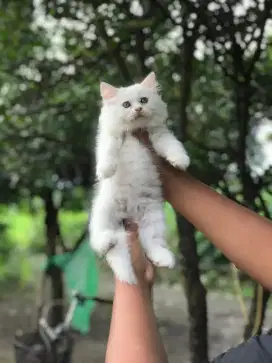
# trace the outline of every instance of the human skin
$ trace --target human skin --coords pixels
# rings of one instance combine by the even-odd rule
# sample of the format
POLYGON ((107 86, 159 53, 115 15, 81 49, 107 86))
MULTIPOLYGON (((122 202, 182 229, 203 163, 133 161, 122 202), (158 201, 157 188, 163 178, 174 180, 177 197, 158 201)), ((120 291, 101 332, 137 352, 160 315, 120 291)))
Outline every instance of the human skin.
POLYGON ((115 292, 112 315, 110 332, 106 355, 106 363, 132 363, 136 362, 147 363, 167 363, 167 357, 160 336, 152 303, 152 289, 155 273, 154 267, 146 258, 142 252, 138 238, 137 230, 135 229, 128 233, 128 243, 130 247, 131 256, 134 268, 138 281, 137 285, 131 285, 121 282, 117 278, 115 281, 115 292))
POLYGON ((175 170, 164 163, 162 174, 164 182, 164 190, 166 198, 170 204, 200 231, 231 261, 239 268, 268 289, 272 291, 272 222, 265 218, 216 192, 211 188, 197 180, 185 172, 175 170))
MULTIPOLYGON (((228 199, 194 178, 186 172, 175 169, 154 154, 154 159, 158 166, 162 180, 165 199, 180 213, 200 231, 238 267, 267 288, 272 290, 272 225, 271 221, 228 199)), ((135 230, 129 234, 128 240, 131 247, 131 254, 138 281, 138 285, 128 285, 117 280, 115 284, 115 293, 110 333, 106 357, 106 363, 132 363, 136 362, 147 363, 166 363, 167 359, 158 330, 151 297, 150 289, 153 283, 154 271, 149 261, 145 259, 137 239, 137 234, 135 230)), ((141 140, 150 147, 147 138, 140 136, 141 140)))

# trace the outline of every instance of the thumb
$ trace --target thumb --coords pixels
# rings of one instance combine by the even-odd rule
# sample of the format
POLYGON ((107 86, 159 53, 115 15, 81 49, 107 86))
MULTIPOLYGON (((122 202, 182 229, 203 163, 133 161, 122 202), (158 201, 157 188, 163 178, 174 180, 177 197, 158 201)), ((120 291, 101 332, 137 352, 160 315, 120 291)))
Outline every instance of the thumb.
POLYGON ((133 263, 139 260, 142 256, 143 255, 139 240, 137 231, 129 231, 128 234, 128 243, 130 251, 131 258, 133 263))
POLYGON ((130 250, 130 254, 132 262, 135 268, 139 267, 139 265, 143 264, 144 258, 144 254, 139 240, 138 231, 138 226, 137 224, 130 220, 126 220, 125 223, 125 228, 127 232, 128 238, 128 245, 130 250))

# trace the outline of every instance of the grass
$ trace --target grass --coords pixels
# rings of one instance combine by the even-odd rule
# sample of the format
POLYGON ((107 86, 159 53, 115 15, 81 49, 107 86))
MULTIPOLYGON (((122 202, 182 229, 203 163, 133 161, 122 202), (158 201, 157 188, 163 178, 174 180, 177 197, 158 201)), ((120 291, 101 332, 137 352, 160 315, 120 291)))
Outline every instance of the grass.
MULTIPOLYGON (((8 227, 5 234, 7 240, 15 246, 17 246, 22 249, 27 249, 36 244, 43 244, 45 241, 44 214, 42 210, 39 213, 35 214, 19 209, 15 207, 5 208, 1 207, 0 210, 0 220, 8 227)), ((79 211, 61 210, 59 216, 59 221, 63 238, 67 245, 72 245, 82 233, 82 232, 86 226, 88 219, 88 214, 84 211, 79 211)), ((165 208, 165 212, 168 229, 167 234, 169 240, 176 239, 177 232, 176 228, 175 215, 170 205, 166 203, 165 208)))
MULTIPOLYGON (((41 259, 36 257, 45 251, 45 241, 44 214, 41 209, 38 213, 32 214, 24 208, 0 206, 0 223, 5 226, 5 230, 0 235, 0 286, 9 285, 15 285, 19 283, 21 287, 27 284, 35 282, 35 272, 41 268, 41 259)), ((59 217, 62 234, 67 246, 72 246, 79 237, 86 226, 88 216, 86 212, 82 211, 77 212, 62 210, 59 217)))
MULTIPOLYGON (((0 247, 6 245, 10 248, 11 253, 8 259, 0 260, 0 282, 8 278, 13 280, 17 278, 24 283, 32 280, 35 273, 41 264, 40 259, 36 258, 44 252, 45 242, 44 214, 42 208, 38 213, 32 214, 25 208, 19 208, 15 206, 0 206, 0 221, 7 226, 6 231, 0 238, 0 247)), ((201 234, 197 235, 198 252, 203 256, 201 260, 204 261, 205 271, 203 274, 203 280, 208 287, 212 289, 219 289, 233 291, 232 282, 227 272, 223 274, 219 272, 222 262, 221 255, 209 243, 201 234)), ((59 216, 61 231, 64 240, 67 246, 72 246, 81 234, 86 226, 88 218, 87 212, 81 211, 61 210, 59 216)), ((176 254, 178 247, 178 240, 175 214, 171 206, 165 203, 165 214, 167 226, 167 239, 170 247, 176 254)), ((160 269, 159 274, 159 280, 172 284, 180 283, 182 279, 182 272, 177 270, 160 269)), ((252 289, 245 285, 244 290, 245 295, 249 296, 252 289)))
MULTIPOLYGON (((23 250, 31 248, 34 246, 39 246, 44 247, 45 243, 44 213, 41 211, 36 214, 31 214, 26 211, 22 211, 15 208, 6 208, 6 210, 2 209, 2 213, 0 213, 0 219, 7 227, 5 235, 6 240, 15 247, 23 250)), ((81 234, 86 225, 88 217, 87 213, 83 211, 82 212, 61 210, 60 213, 59 220, 64 241, 70 246, 74 243, 81 234)))

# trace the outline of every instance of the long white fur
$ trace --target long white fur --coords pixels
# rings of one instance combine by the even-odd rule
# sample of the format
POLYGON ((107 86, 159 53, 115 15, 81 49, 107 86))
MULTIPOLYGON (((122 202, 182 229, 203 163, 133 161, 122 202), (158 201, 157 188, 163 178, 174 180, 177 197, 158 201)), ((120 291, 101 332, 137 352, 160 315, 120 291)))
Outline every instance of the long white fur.
POLYGON ((118 279, 131 284, 136 283, 136 278, 131 261, 127 241, 127 235, 123 225, 123 220, 129 218, 138 224, 141 244, 148 258, 157 266, 173 267, 176 259, 167 247, 165 236, 166 227, 163 209, 162 189, 159 176, 148 149, 139 142, 131 133, 135 130, 141 128, 147 129, 151 141, 156 152, 174 166, 181 169, 186 169, 189 164, 189 158, 183 146, 167 128, 166 121, 168 116, 166 104, 162 100, 159 93, 155 73, 150 73, 142 83, 123 88, 116 88, 105 83, 101 83, 100 89, 103 102, 99 122, 96 155, 96 171, 98 182, 96 195, 93 202, 90 225, 91 246, 100 255, 106 255, 106 259, 118 279), (148 100, 147 104, 141 104, 140 99, 147 96, 148 100), (131 107, 127 108, 122 107, 125 101, 131 102, 131 107), (141 112, 136 110, 142 107, 141 112))

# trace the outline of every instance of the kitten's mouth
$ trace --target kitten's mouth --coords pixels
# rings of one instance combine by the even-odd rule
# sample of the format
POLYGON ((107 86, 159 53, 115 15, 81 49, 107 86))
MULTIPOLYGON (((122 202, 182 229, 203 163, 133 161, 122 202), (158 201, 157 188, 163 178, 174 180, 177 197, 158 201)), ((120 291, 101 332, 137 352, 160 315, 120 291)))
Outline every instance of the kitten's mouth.
POLYGON ((134 117, 135 121, 136 120, 140 118, 144 118, 146 116, 142 113, 137 113, 134 117))

